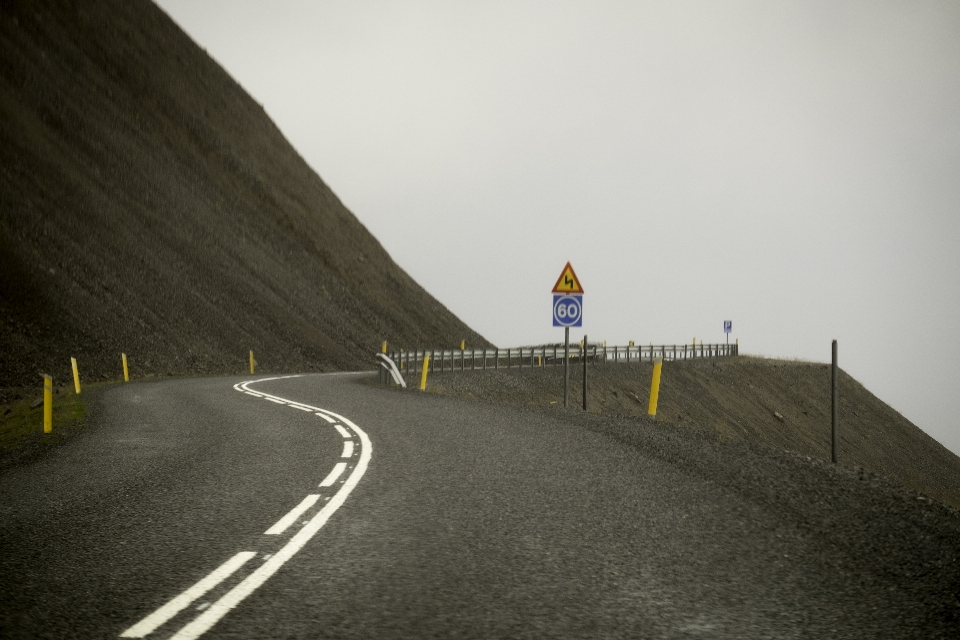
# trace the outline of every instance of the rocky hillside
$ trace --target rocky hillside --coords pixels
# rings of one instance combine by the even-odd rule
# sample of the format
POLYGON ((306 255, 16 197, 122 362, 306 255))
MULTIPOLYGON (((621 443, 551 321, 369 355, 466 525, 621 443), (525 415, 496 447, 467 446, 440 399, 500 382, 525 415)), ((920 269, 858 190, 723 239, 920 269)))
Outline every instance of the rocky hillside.
POLYGON ((132 375, 240 372, 246 367, 247 351, 254 350, 262 372, 368 368, 382 340, 407 347, 487 343, 412 280, 299 156, 253 98, 148 0, 0 0, 0 389, 37 384, 39 371, 51 372, 58 383, 69 383, 69 357, 76 357, 87 380, 120 376, 120 352, 128 353, 132 375))

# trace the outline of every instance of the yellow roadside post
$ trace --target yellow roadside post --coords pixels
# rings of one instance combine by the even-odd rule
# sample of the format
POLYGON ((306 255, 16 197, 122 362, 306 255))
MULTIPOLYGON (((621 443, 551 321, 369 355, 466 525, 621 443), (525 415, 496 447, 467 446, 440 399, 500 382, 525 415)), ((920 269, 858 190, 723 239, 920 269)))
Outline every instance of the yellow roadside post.
POLYGON ((465 350, 465 340, 462 340, 460 350, 463 351, 465 350))
POLYGON ((427 379, 430 360, 429 354, 424 354, 423 366, 422 370, 420 386, 420 391, 425 390, 427 379))
POLYGON ((386 354, 387 352, 387 341, 383 341, 381 351, 381 353, 386 354))
POLYGON ((52 394, 53 388, 52 377, 46 374, 43 374, 44 384, 44 416, 43 429, 44 433, 52 433, 52 409, 53 401, 52 394))
POLYGON ((250 349, 249 356, 249 360, 250 374, 254 374, 255 372, 255 367, 254 352, 250 349))
POLYGON ((657 357, 654 363, 649 404, 648 410, 648 414, 651 418, 655 418, 657 406, 662 366, 662 357, 657 357))
POLYGON ((125 382, 129 382, 129 375, 127 357, 125 353, 122 353, 122 359, 124 379, 125 382))
POLYGON ((71 357, 71 362, 76 394, 80 394, 81 390, 80 380, 79 375, 77 361, 75 358, 71 357))

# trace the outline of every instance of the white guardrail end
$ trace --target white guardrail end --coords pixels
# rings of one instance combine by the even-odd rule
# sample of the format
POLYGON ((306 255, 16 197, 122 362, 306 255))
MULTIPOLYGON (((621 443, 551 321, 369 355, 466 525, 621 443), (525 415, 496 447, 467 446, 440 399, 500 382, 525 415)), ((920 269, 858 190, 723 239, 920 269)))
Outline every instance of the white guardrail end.
POLYGON ((389 357, 382 353, 378 353, 376 356, 379 365, 388 371, 393 379, 394 383, 406 388, 406 384, 395 363, 389 357))

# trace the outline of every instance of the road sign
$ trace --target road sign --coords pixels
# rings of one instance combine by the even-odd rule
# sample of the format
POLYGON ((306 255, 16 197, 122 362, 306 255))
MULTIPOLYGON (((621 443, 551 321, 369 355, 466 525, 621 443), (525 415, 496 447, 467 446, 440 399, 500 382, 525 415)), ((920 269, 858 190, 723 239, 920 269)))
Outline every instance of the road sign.
POLYGON ((584 294, 583 289, 569 261, 565 267, 551 293, 560 294, 584 294))
POLYGON ((732 332, 732 321, 726 320, 728 321, 724 321, 724 333, 728 334, 732 332))
POLYGON ((560 294, 553 295, 553 326, 560 327, 582 327, 582 295, 560 294))

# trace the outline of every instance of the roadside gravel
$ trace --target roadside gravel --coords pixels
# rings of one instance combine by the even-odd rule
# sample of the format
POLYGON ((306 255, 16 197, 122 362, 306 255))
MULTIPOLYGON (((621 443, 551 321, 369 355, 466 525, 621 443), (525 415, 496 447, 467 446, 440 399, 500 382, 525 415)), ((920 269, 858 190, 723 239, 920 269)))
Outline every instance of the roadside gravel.
MULTIPOLYGON (((477 372, 433 377, 432 392, 514 407, 525 414, 560 420, 630 447, 643 456, 661 461, 720 490, 738 495, 777 522, 774 537, 783 543, 782 563, 791 564, 791 549, 806 548, 805 562, 821 566, 824 578, 832 582, 832 600, 845 619, 841 627, 862 629, 862 635, 839 634, 848 637, 960 638, 960 512, 885 477, 859 468, 831 464, 819 458, 743 438, 718 439, 716 431, 687 423, 669 423, 633 416, 584 412, 578 408, 564 409, 556 394, 556 374, 512 371, 477 372)), ((571 405, 578 406, 580 396, 571 396, 571 405)))

